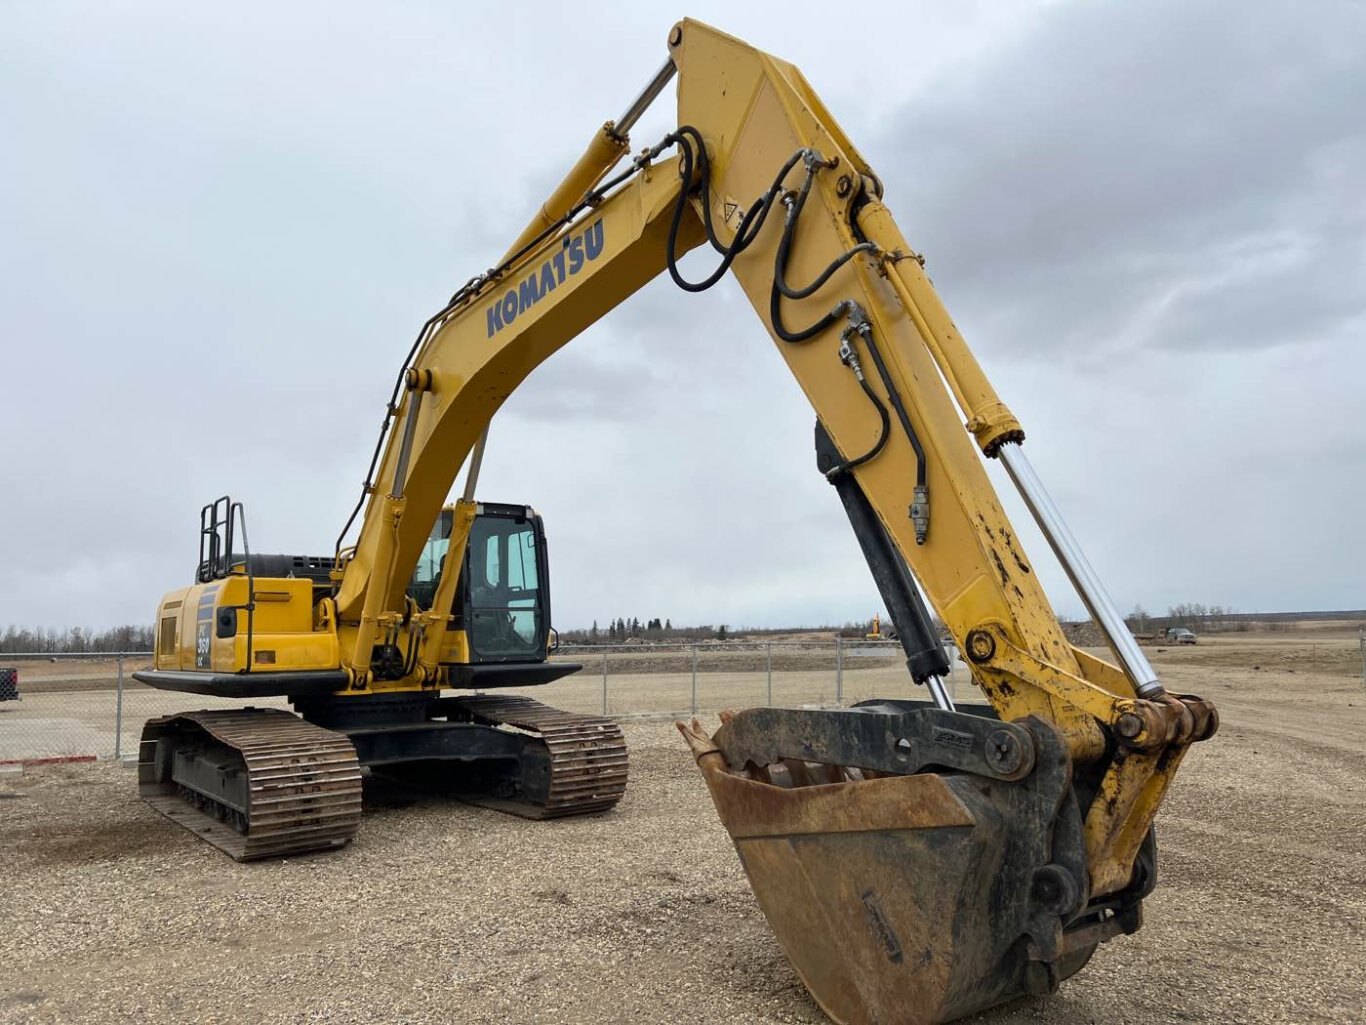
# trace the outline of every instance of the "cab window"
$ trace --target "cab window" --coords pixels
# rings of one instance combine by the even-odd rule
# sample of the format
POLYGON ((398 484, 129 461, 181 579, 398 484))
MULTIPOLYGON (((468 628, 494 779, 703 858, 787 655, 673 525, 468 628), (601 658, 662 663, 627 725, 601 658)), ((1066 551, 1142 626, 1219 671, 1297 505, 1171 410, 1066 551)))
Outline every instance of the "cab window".
POLYGON ((474 522, 471 535, 470 641, 475 659, 539 658, 543 644, 542 615, 535 529, 529 522, 497 517, 481 517, 474 522))
POLYGON ((450 510, 443 510, 424 545, 406 591, 423 610, 430 609, 449 548, 449 539, 453 518, 450 510))

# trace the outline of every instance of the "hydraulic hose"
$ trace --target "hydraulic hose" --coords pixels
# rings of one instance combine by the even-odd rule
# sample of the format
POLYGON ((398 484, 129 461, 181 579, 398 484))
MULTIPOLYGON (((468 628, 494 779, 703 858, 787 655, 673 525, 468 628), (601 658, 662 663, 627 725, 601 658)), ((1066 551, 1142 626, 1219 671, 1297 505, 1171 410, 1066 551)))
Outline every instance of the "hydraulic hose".
POLYGON ((715 231, 709 198, 710 164, 700 133, 692 126, 681 126, 678 131, 665 138, 665 144, 676 144, 679 148, 681 164, 680 174, 685 182, 690 182, 696 169, 699 181, 696 187, 702 207, 705 233, 711 247, 723 256, 721 264, 706 278, 699 282, 691 282, 682 277, 677 264, 677 239, 688 198, 693 190, 686 187, 681 191, 675 204, 667 244, 667 267, 671 278, 679 288, 689 292, 701 292, 715 285, 729 268, 735 257, 748 247, 761 229, 780 191, 785 177, 801 159, 804 151, 797 151, 781 168, 769 189, 752 204, 743 216, 733 241, 728 246, 720 240, 715 231))
POLYGON ((853 344, 854 330, 847 329, 843 338, 840 351, 841 362, 848 366, 855 376, 864 394, 877 410, 880 418, 880 427, 878 439, 870 449, 861 456, 843 461, 826 471, 826 478, 832 481, 838 476, 866 463, 880 453, 885 445, 890 433, 890 419, 886 406, 878 397, 868 382, 853 344))

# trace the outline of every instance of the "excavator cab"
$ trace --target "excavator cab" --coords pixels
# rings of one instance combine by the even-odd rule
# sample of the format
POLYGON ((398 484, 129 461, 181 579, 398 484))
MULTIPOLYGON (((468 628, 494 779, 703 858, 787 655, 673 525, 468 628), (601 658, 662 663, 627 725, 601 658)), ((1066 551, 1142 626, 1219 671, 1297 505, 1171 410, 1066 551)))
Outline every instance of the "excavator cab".
MULTIPOLYGON (((481 503, 470 527, 451 610, 451 633, 464 632, 467 655, 462 661, 471 664, 543 662, 551 639, 547 552, 542 518, 529 506, 481 503)), ((455 520, 455 506, 444 507, 424 545, 406 593, 422 611, 429 611, 436 599, 436 591, 447 562, 455 520)))

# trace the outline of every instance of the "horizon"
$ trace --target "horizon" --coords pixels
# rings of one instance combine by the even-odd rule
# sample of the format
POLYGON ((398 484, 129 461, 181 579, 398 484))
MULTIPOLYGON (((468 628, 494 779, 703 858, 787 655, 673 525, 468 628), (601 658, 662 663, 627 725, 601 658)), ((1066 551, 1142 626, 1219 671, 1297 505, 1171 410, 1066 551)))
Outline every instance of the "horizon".
MULTIPOLYGON (((848 619, 841 623, 828 623, 768 626, 720 623, 672 624, 669 617, 658 617, 671 623, 664 631, 683 632, 705 630, 714 631, 724 627, 728 634, 825 632, 854 628, 872 621, 870 616, 864 619, 848 619)), ((1206 614, 1225 620, 1243 622, 1257 622, 1261 617, 1299 621, 1313 621, 1316 617, 1347 622, 1357 618, 1366 621, 1366 609, 1344 609, 1340 610, 1295 610, 1239 612, 1235 610, 1220 610, 1206 614)), ((82 626, 32 626, 21 624, 0 624, 0 645, 14 632, 20 633, 69 635, 73 630, 80 629, 89 639, 96 640, 108 634, 131 629, 152 632, 153 622, 124 624, 100 630, 82 626)), ((1057 620, 1066 627, 1095 622, 1089 616, 1071 617, 1060 615, 1057 620)), ((1146 612, 1146 618, 1153 620, 1182 619, 1182 615, 1171 609, 1164 613, 1146 612)), ((5 652, 0 649, 0 654, 81 654, 85 651, 27 651, 5 652)), ((586 626, 555 627, 561 634, 588 633, 594 624, 586 626)), ((884 609, 877 612, 884 630, 895 628, 884 609)), ((605 632, 615 620, 608 620, 609 627, 599 627, 600 632, 605 632)), ((1126 612, 1126 621, 1135 614, 1126 612)), ((95 655, 105 652, 90 651, 95 655)))

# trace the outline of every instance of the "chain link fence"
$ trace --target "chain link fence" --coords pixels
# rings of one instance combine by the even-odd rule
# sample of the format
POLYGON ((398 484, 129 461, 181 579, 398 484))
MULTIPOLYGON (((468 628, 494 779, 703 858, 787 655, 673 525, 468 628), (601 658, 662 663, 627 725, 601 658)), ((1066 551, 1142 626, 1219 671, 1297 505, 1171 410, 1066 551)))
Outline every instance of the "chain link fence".
MULTIPOLYGON (((893 641, 747 641, 563 646, 550 657, 552 662, 575 664, 581 669, 547 686, 511 690, 570 711, 606 715, 623 721, 676 718, 755 706, 826 708, 845 707, 870 698, 926 697, 924 690, 911 684, 900 648, 893 641)), ((151 652, 127 652, 119 654, 0 654, 0 769, 24 764, 134 757, 145 720, 185 710, 242 707, 239 701, 157 690, 134 681, 131 673, 151 665, 151 652)), ((952 646, 946 646, 952 668, 946 684, 955 702, 983 701, 968 669, 952 646)), ((1366 629, 1360 630, 1354 657, 1350 640, 1336 642, 1336 659, 1358 660, 1362 685, 1366 688, 1366 629)), ((253 699, 252 706, 289 709, 285 698, 253 699)))
POLYGON ((122 684, 133 665, 149 664, 150 652, 103 655, 45 654, 11 654, 0 656, 0 736, 0 766, 26 762, 91 760, 116 756, 121 750, 119 742, 122 684))
MULTIPOLYGON (((838 641, 834 642, 717 642, 561 647, 550 661, 583 667, 549 686, 510 690, 570 711, 605 715, 622 720, 664 718, 767 705, 783 707, 844 707, 873 697, 898 698, 927 696, 909 680, 901 648, 893 642, 838 641)), ((132 679, 133 672, 151 665, 150 651, 115 654, 25 654, 0 656, 0 765, 134 757, 145 720, 190 709, 242 707, 243 702, 154 689, 132 679)), ((946 684, 955 700, 972 700, 981 693, 972 685, 969 670, 949 648, 952 670, 946 684)), ((285 698, 252 699, 252 706, 289 708, 285 698)))
MULTIPOLYGON (((562 646, 551 661, 581 664, 583 670, 550 686, 554 695, 540 698, 568 710, 604 714, 618 719, 668 717, 768 705, 783 707, 842 707, 875 697, 901 698, 926 695, 911 684, 900 646, 893 642, 839 640, 818 642, 723 642, 562 646)), ((967 668, 950 651, 952 670, 948 681, 953 695, 967 698, 972 688, 967 668)), ((519 692, 535 697, 534 688, 519 692)))
MULTIPOLYGON (((151 652, 128 652, 108 654, 0 654, 0 677, 12 670, 12 687, 0 691, 0 766, 66 761, 85 761, 135 756, 142 728, 147 719, 189 709, 241 707, 242 702, 154 689, 132 679, 132 672, 152 666, 151 652)), ((289 708, 284 698, 253 700, 253 705, 289 708)))

